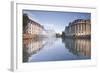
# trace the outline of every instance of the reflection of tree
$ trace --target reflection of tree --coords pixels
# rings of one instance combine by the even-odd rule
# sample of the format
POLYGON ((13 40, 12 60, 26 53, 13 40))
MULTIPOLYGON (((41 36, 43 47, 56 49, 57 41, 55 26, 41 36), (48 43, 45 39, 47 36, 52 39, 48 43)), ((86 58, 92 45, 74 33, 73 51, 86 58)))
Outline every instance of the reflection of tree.
POLYGON ((91 53, 91 41, 88 39, 71 39, 63 38, 62 41, 64 43, 66 48, 70 50, 69 51, 76 55, 80 55, 89 57, 90 59, 91 53))

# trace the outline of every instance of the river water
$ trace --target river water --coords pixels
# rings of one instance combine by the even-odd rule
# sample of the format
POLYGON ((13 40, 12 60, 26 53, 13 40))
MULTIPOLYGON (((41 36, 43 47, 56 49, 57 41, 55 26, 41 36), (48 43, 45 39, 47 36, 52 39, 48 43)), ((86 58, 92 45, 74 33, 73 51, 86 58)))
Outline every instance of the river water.
POLYGON ((60 38, 45 38, 43 39, 37 39, 33 40, 35 39, 24 40, 23 45, 23 62, 34 62, 49 61, 57 61, 72 60, 80 60, 85 59, 83 60, 91 59, 91 43, 90 39, 76 39, 60 38))

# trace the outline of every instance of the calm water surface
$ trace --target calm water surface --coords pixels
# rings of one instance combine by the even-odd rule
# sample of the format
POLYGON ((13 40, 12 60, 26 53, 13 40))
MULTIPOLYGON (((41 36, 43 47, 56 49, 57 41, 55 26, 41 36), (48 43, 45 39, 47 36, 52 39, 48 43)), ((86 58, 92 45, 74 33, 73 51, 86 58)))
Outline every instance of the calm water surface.
POLYGON ((32 62, 47 61, 55 61, 70 60, 75 60, 90 59, 91 57, 91 41, 88 39, 75 39, 59 38, 44 38, 42 39, 34 39, 36 40, 32 39, 28 40, 24 40, 23 45, 23 62, 32 62))

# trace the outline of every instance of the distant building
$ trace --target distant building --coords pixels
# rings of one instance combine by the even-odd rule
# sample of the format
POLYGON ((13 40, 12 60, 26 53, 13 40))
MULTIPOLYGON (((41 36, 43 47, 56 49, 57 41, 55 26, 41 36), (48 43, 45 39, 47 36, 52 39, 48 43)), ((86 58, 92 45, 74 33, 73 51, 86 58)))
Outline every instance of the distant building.
POLYGON ((65 33, 64 31, 65 35, 65 36, 70 37, 90 37, 91 35, 91 24, 90 20, 78 19, 74 21, 69 23, 69 24, 70 25, 65 27, 65 33))

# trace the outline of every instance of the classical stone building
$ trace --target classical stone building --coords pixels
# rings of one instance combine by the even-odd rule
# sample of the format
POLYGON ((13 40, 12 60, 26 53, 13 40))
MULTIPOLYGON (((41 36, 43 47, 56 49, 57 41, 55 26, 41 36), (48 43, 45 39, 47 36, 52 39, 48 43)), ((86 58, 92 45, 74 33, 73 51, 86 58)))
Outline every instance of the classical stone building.
POLYGON ((64 34, 65 32, 65 36, 70 37, 90 37, 91 35, 91 21, 90 20, 78 19, 77 20, 73 20, 75 21, 69 23, 69 26, 66 26, 65 30, 64 34))
POLYGON ((29 38, 42 34, 43 30, 44 32, 44 27, 40 24, 36 22, 33 20, 29 19, 27 15, 25 13, 23 16, 23 30, 24 38, 29 38))
POLYGON ((25 33, 31 34, 34 35, 40 35, 38 34, 42 33, 43 29, 44 29, 43 26, 42 26, 38 23, 32 20, 30 20, 25 28, 25 33))

